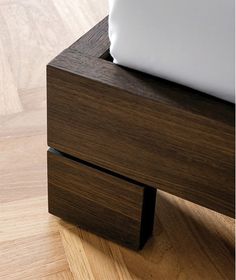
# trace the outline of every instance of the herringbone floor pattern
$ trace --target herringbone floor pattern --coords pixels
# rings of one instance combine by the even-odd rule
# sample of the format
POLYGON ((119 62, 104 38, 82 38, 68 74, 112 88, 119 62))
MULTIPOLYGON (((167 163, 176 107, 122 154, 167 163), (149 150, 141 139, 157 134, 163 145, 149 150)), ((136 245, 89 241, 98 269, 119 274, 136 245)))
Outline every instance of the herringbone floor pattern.
POLYGON ((201 280, 234 279, 234 220, 162 192, 158 193, 155 230, 153 237, 141 252, 133 252, 66 223, 52 216, 47 213, 46 168, 46 110, 45 65, 57 54, 88 30, 107 14, 107 0, 0 0, 0 280, 42 279, 123 280, 139 279, 146 280, 154 279, 181 280, 201 280))

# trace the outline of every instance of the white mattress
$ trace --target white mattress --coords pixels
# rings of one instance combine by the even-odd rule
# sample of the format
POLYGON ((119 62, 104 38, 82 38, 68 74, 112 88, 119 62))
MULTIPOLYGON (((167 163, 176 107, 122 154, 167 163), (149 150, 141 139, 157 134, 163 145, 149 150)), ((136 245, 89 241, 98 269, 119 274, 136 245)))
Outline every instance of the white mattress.
POLYGON ((234 23, 234 0, 180 0, 176 1, 170 0, 109 0, 110 4, 109 29, 109 35, 111 43, 111 47, 110 51, 115 63, 145 72, 160 77, 174 81, 234 103, 234 80, 235 76, 234 71, 235 56, 234 23))

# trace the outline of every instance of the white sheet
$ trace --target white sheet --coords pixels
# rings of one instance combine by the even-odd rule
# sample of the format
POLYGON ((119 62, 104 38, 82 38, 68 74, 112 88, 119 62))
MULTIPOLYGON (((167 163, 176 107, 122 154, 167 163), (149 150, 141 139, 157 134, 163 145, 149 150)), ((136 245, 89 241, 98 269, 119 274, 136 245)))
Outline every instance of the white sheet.
POLYGON ((111 53, 116 63, 183 84, 193 88, 226 100, 234 103, 234 80, 235 76, 234 71, 234 54, 235 50, 234 39, 234 0, 180 0, 176 1, 170 0, 109 0, 110 4, 109 29, 109 35, 111 43, 111 53))

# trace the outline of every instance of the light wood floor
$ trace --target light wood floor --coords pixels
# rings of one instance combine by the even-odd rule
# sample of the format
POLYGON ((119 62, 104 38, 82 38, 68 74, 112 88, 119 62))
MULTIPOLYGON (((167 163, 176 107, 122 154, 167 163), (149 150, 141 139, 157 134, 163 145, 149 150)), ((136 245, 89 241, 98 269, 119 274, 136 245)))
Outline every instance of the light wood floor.
POLYGON ((0 280, 23 279, 57 279, 114 280, 118 279, 127 280, 135 279, 200 280, 234 279, 234 220, 159 191, 157 200, 156 223, 153 237, 141 252, 133 252, 66 223, 52 216, 47 213, 46 170, 46 110, 45 65, 57 54, 88 30, 107 14, 107 0, 0 0, 0 276, 0 280))

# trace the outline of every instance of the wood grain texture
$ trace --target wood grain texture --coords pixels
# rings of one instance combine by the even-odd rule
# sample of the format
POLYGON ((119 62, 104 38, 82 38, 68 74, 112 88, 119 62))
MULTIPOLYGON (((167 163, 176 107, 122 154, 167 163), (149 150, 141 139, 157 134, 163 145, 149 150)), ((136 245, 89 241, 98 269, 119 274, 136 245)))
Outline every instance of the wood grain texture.
POLYGON ((0 112, 0 115, 8 115, 20 112, 22 111, 22 106, 17 90, 11 70, 10 65, 5 54, 1 41, 0 44, 0 55, 3 59, 1 60, 0 75, 1 79, 0 80, 0 103, 2 104, 0 112))
MULTIPOLYGON (((211 280, 234 279, 234 220, 217 213, 163 192, 159 192, 157 199, 156 221, 153 237, 141 252, 131 251, 65 222, 47 213, 46 130, 46 113, 45 64, 59 52, 73 42, 106 15, 106 1, 88 0, 53 1, 4 0, 0 2, 0 40, 3 50, 0 54, 1 64, 4 60, 7 66, 4 77, 13 83, 8 88, 18 87, 14 94, 10 94, 5 84, 0 94, 12 102, 6 111, 5 104, 0 101, 0 262, 0 280, 76 279, 85 280, 91 279, 102 280, 167 280, 211 280), (28 82, 32 79, 33 83, 28 82)), ((1 69, 0 84, 2 76, 1 69)))
POLYGON ((48 93, 48 144, 52 147, 151 186, 168 192, 215 210, 234 217, 234 105, 182 86, 117 66, 113 63, 100 58, 108 50, 107 29, 106 19, 85 36, 63 52, 49 64, 47 71, 48 93))
POLYGON ((133 249, 141 249, 152 233, 155 207, 156 193, 155 189, 133 182, 124 179, 97 169, 87 164, 62 154, 50 148, 48 154, 48 196, 49 212, 71 222, 75 223, 84 228, 133 249))

